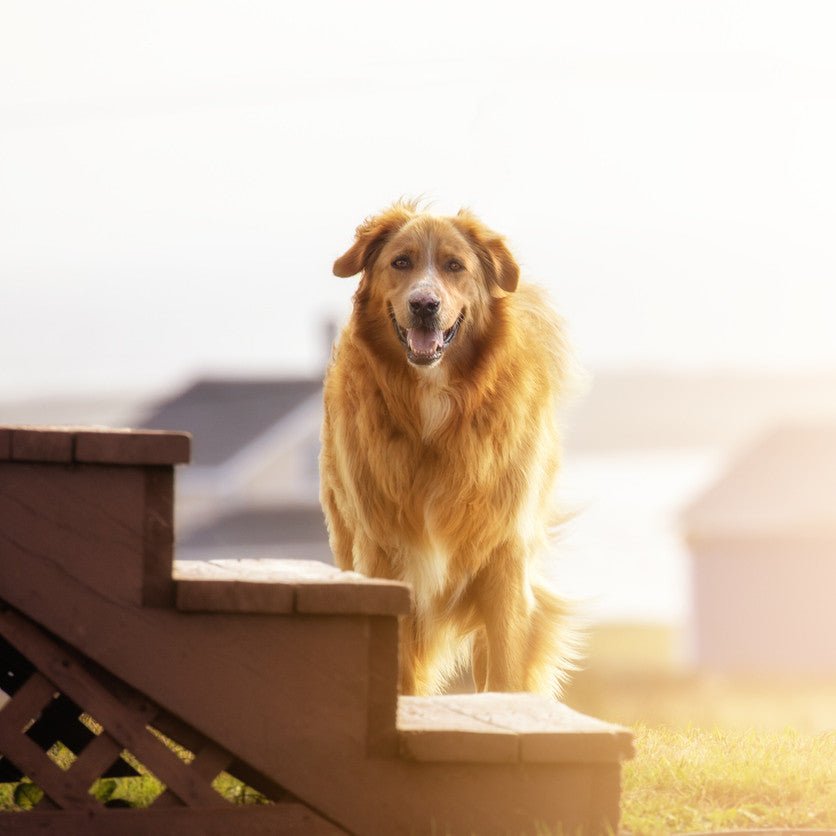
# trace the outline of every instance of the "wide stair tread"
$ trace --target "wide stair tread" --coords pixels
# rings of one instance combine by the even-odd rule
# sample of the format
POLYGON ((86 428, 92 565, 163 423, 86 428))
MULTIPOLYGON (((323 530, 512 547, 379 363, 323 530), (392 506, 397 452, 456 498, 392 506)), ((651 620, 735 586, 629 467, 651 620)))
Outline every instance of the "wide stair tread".
POLYGON ((430 762, 527 763, 579 763, 616 762, 633 756, 632 735, 627 729, 589 717, 547 697, 524 693, 483 693, 424 697, 400 696, 398 703, 397 729, 401 756, 412 760, 430 762))
POLYGON ((220 559, 211 561, 193 560, 174 560, 174 571, 177 609, 184 612, 291 613, 328 615, 399 615, 408 613, 410 606, 409 588, 406 584, 370 578, 317 561, 278 559, 220 559))

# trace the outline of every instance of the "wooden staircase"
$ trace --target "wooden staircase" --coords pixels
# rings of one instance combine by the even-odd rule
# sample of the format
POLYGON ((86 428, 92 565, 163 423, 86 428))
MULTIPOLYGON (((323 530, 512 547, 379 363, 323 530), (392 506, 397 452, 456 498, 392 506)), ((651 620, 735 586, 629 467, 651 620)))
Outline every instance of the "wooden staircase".
POLYGON ((461 834, 617 832, 621 761, 633 754, 630 732, 579 714, 558 703, 528 694, 483 694, 421 698, 397 696, 397 618, 409 610, 409 590, 404 584, 370 579, 310 561, 173 561, 174 466, 189 461, 189 436, 176 433, 44 428, 0 428, 0 688, 10 697, 0 709, 0 782, 29 777, 45 794, 33 811, 0 813, 0 833, 254 833, 461 834), (118 768, 126 749, 167 787, 145 810, 103 807, 88 791, 94 781, 118 768), (276 803, 240 806, 225 801, 211 785, 222 771, 238 777, 276 803), (55 763, 48 749, 58 739, 76 756, 69 769, 55 763), (184 747, 179 758, 160 735, 184 747))

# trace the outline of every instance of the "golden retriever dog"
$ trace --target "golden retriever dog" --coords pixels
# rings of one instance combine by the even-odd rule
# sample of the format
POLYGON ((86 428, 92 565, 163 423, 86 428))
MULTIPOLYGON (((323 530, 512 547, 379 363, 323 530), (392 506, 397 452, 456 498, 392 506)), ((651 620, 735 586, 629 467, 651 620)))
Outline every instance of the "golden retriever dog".
POLYGON ((338 340, 325 381, 321 462, 321 498, 337 565, 369 576, 409 582, 413 592, 412 615, 401 624, 400 689, 405 694, 434 694, 468 657, 478 690, 555 693, 573 655, 568 608, 536 575, 535 560, 545 549, 552 517, 550 506, 560 453, 555 407, 566 380, 568 362, 560 322, 539 289, 519 282, 519 267, 504 241, 465 209, 450 218, 421 212, 415 203, 400 202, 357 227, 354 243, 333 265, 336 277, 361 275, 349 323, 338 340))

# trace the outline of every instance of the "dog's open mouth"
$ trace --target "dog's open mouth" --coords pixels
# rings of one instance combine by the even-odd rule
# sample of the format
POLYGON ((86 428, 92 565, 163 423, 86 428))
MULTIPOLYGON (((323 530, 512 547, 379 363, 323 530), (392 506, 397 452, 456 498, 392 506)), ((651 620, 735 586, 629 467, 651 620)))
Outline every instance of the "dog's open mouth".
POLYGON ((420 325, 416 325, 407 329, 402 328, 398 322, 393 307, 389 304, 389 313, 396 335, 406 350, 407 358, 410 363, 421 366, 429 366, 439 362, 445 350, 453 341, 464 319, 463 309, 451 327, 445 330, 431 328, 420 325))

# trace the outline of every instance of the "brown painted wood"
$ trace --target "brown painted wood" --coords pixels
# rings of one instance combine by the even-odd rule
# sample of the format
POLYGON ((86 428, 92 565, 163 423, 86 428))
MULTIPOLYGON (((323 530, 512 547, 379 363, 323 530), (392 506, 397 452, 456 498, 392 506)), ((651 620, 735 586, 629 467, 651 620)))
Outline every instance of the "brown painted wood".
POLYGON ((391 617, 376 616, 369 619, 368 660, 368 695, 367 699, 368 715, 367 751, 370 755, 380 757, 392 757, 396 755, 398 746, 395 720, 397 711, 398 665, 397 653, 392 653, 392 648, 398 646, 398 620, 391 617))
POLYGON ((236 760, 225 770, 248 786, 259 792, 267 798, 273 801, 295 801, 291 793, 245 763, 240 760, 236 760))
POLYGON ((5 562, 0 560, 0 589, 13 605, 21 607, 174 714, 227 749, 251 767, 353 832, 386 833, 476 832, 483 834, 532 831, 536 822, 561 823, 565 831, 602 832, 602 816, 617 831, 617 797, 602 800, 596 789, 599 769, 612 770, 613 764, 537 763, 431 763, 369 756, 366 747, 370 617, 321 616, 205 615, 119 605, 65 575, 51 562, 33 557, 26 573, 10 586, 5 562), (61 596, 45 592, 60 587, 61 596))
POLYGON ((100 778, 117 759, 124 748, 105 732, 103 732, 88 743, 71 766, 72 779, 82 786, 90 787, 96 779, 100 778))
POLYGON ((173 539, 173 468, 82 465, 67 466, 38 463, 0 463, 0 548, 17 574, 25 572, 29 555, 36 553, 55 561, 94 589, 116 600, 153 606, 173 606, 175 591, 172 576, 173 539))
MULTIPOLYGON (((173 793, 170 790, 166 789, 152 801, 150 806, 156 809, 181 808, 184 806, 182 801, 173 793)), ((199 808, 189 808, 192 809, 201 809, 199 808)))
POLYGON ((4 706, 0 714, 0 728, 11 734, 16 733, 20 734, 25 726, 39 715, 44 708, 52 699, 57 690, 54 684, 40 673, 35 671, 4 706))
POLYGON ((301 581, 296 585, 295 610, 300 613, 333 615, 341 614, 392 615, 409 613, 410 607, 410 594, 408 585, 389 581, 373 579, 351 573, 344 573, 343 577, 336 577, 325 582, 315 581, 301 581))
POLYGON ((10 603, 29 614, 129 684, 149 694, 171 714, 188 719, 189 724, 258 769, 251 759, 250 742, 275 756, 293 740, 304 748, 315 740, 341 740, 340 745, 364 747, 367 727, 366 683, 368 653, 365 617, 333 617, 181 614, 175 611, 122 606, 65 574, 50 561, 32 557, 24 575, 13 574, 9 563, 0 560, 0 590, 10 603), (252 741, 240 732, 241 721, 246 717, 252 722, 252 741), (246 711, 230 711, 229 705, 246 705, 246 711))
POLYGON ((517 734, 452 710, 431 698, 401 698, 398 707, 398 719, 397 723, 400 755, 405 758, 418 761, 469 763, 514 763, 519 760, 519 738, 517 734))
POLYGON ((453 695, 429 698, 434 702, 462 715, 516 733, 520 739, 520 759, 529 762, 616 762, 633 756, 632 735, 627 729, 583 715, 558 702, 532 694, 489 694, 453 695))
POLYGON ((12 732, 4 728, 0 728, 0 751, 56 803, 62 808, 79 809, 94 809, 98 804, 85 788, 78 785, 72 776, 53 763, 49 758, 36 744, 23 734, 12 732))
POLYGON ((0 426, 0 460, 9 459, 20 461, 59 462, 65 463, 76 462, 103 464, 138 465, 170 465, 187 463, 190 459, 191 435, 183 432, 119 429, 98 429, 86 427, 54 426, 25 426, 0 426))
POLYGON ((45 751, 59 741, 76 755, 95 735, 78 719, 83 711, 64 694, 60 694, 45 706, 37 719, 27 731, 28 736, 45 751))
POLYGON ((147 731, 145 718, 126 707, 116 698, 99 685, 73 653, 56 645, 30 621, 11 610, 0 613, 0 634, 16 647, 52 680, 61 691, 90 713, 105 729, 107 733, 125 747, 174 793, 189 806, 211 806, 217 804, 218 794, 172 752, 147 731))
POLYGON ((368 578, 352 572, 344 572, 333 566, 316 561, 300 560, 231 560, 175 561, 174 570, 178 610, 195 612, 299 613, 337 615, 397 615, 409 612, 409 588, 405 584, 368 578))
POLYGON ((288 614, 294 611, 294 589, 292 585, 256 582, 201 580, 176 580, 176 608, 182 612, 288 614))
POLYGON ((75 577, 97 593, 124 604, 141 604, 143 594, 145 475, 141 468, 111 466, 0 462, 0 597, 6 585, 17 585, 23 582, 34 559, 47 560, 60 571, 54 587, 46 592, 58 596, 62 583, 61 578, 75 577))
POLYGON ((175 603, 175 585, 172 577, 174 536, 174 469, 170 466, 143 467, 144 480, 144 504, 141 603, 146 606, 172 607, 175 603))
POLYGON ((621 769, 617 763, 599 763, 591 773, 592 783, 590 805, 591 809, 595 810, 602 828, 605 832, 607 822, 618 821, 620 812, 621 782, 621 769))
POLYGON ((197 753, 189 768, 210 783, 222 772, 226 770, 234 760, 234 756, 224 749, 208 740, 197 753))
POLYGON ((76 431, 74 460, 80 462, 132 465, 171 465, 188 463, 190 459, 191 437, 189 433, 146 430, 104 430, 76 431))
POLYGON ((17 461, 29 461, 69 463, 73 461, 73 451, 74 437, 72 432, 64 429, 26 427, 28 428, 11 428, 11 459, 17 461))
POLYGON ((181 720, 163 711, 159 711, 149 724, 156 730, 192 753, 196 753, 206 743, 206 737, 181 720))
POLYGON ((143 809, 95 809, 88 812, 48 812, 0 813, 0 831, 6 836, 30 836, 35 833, 59 833, 63 836, 146 836, 150 834, 164 834, 168 836, 278 836, 337 836, 346 832, 300 804, 283 803, 272 805, 244 806, 229 805, 212 809, 177 808, 161 809, 154 807, 143 809))

